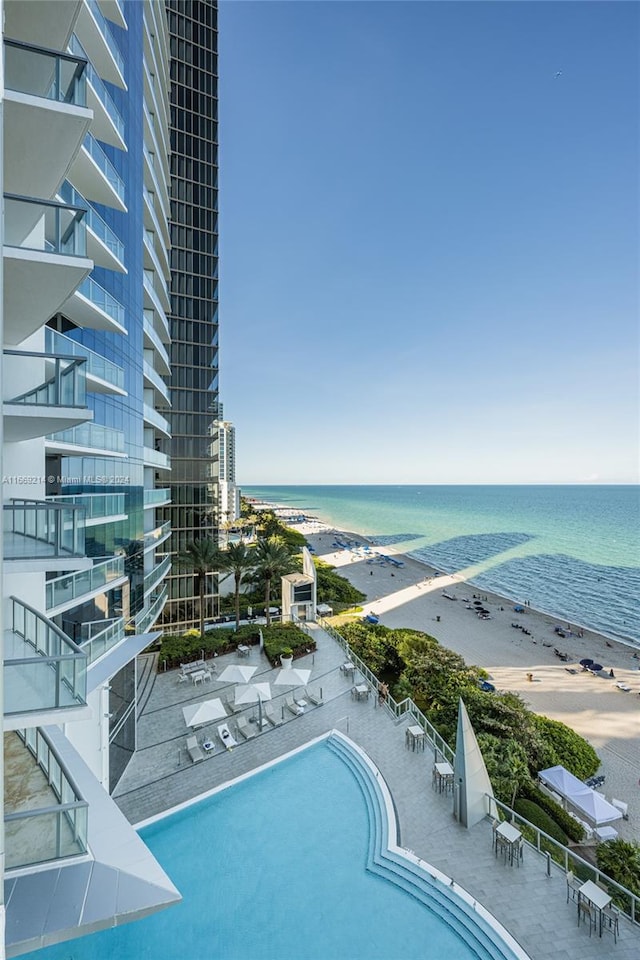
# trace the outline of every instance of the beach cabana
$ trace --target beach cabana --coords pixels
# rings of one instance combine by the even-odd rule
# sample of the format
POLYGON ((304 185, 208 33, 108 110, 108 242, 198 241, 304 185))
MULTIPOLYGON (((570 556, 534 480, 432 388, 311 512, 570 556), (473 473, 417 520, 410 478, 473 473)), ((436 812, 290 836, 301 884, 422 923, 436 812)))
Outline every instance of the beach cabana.
POLYGON ((622 812, 607 801, 603 796, 581 781, 562 766, 559 765, 539 772, 538 777, 543 784, 556 793, 564 800, 565 804, 570 806, 578 813, 597 826, 622 818, 622 812))

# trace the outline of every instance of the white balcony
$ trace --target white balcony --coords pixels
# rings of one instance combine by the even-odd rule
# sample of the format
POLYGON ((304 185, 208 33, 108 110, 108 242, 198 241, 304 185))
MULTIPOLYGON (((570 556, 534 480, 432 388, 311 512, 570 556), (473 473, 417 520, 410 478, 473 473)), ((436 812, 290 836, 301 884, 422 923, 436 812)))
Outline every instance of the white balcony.
POLYGON ((170 488, 153 488, 153 489, 144 489, 144 509, 160 507, 171 503, 171 495, 170 488))
POLYGON ((83 196, 90 200, 126 213, 124 183, 96 140, 89 134, 85 139, 70 168, 68 175, 69 180, 83 196))
POLYGON ((126 458, 124 436, 123 432, 95 423, 84 423, 70 429, 48 435, 45 441, 45 448, 47 453, 65 456, 83 456, 117 458, 126 458))
POLYGON ((5 230, 3 251, 4 273, 4 332, 6 345, 17 345, 45 324, 89 274, 93 265, 86 255, 86 229, 83 219, 84 211, 72 206, 49 201, 5 195, 5 230))
POLYGON ((154 327, 150 319, 145 315, 143 321, 143 329, 145 340, 144 345, 146 349, 153 348, 155 352, 154 361, 154 366, 161 375, 169 376, 171 372, 169 355, 164 345, 154 327))
POLYGON ((170 400, 169 389, 162 379, 158 372, 154 369, 148 361, 143 360, 143 377, 146 384, 144 385, 153 387, 166 403, 170 405, 170 400))
POLYGON ((116 299, 89 276, 62 306, 60 311, 79 326, 91 329, 102 330, 126 335, 124 308, 116 299))
POLYGON ((149 189, 146 185, 143 184, 143 195, 145 202, 143 208, 144 224, 145 228, 155 231, 163 240, 162 249, 166 251, 166 258, 168 263, 168 251, 171 245, 171 241, 168 222, 166 218, 159 215, 156 209, 156 197, 154 188, 149 189))
POLYGON ((143 419, 146 424, 153 426, 156 430, 167 438, 171 438, 171 428, 168 420, 164 417, 154 408, 145 403, 143 406, 143 419))
POLYGON ((26 3, 22 0, 4 0, 4 35, 12 38, 60 50, 64 49, 74 28, 82 0, 70 0, 64 3, 52 3, 48 0, 26 3))
POLYGON ((78 58, 5 39, 4 155, 5 191, 14 194, 49 198, 55 194, 77 153, 94 117, 87 105, 84 62, 78 58))
POLYGON ((84 528, 107 522, 113 523, 128 519, 128 515, 125 509, 125 493, 96 493, 94 494, 84 494, 64 495, 47 497, 47 501, 56 504, 82 507, 84 511, 84 528))
POLYGON ((22 441, 44 436, 55 431, 67 429, 93 419, 93 413, 86 405, 86 376, 84 368, 86 361, 82 358, 16 351, 3 351, 2 397, 3 401, 4 439, 8 442, 22 441))
POLYGON ((124 388, 125 381, 124 369, 81 344, 51 328, 45 327, 45 346, 48 352, 85 359, 84 369, 86 376, 86 392, 93 393, 111 394, 121 396, 127 396, 127 392, 124 388))
POLYGON ((106 19, 114 23, 127 31, 128 27, 120 0, 98 0, 100 8, 106 19))
POLYGON ((168 455, 145 446, 143 448, 143 462, 145 466, 150 466, 156 469, 171 470, 171 461, 168 455))
POLYGON ((85 534, 84 511, 80 506, 58 504, 42 500, 14 499, 4 503, 2 513, 3 529, 4 560, 11 573, 71 571, 88 569, 93 562, 85 556, 85 534))
POLYGON ((118 556, 95 561, 91 568, 78 573, 52 579, 46 582, 46 609, 49 616, 54 616, 126 583, 128 579, 125 573, 124 557, 118 556))
POLYGON ((126 89, 124 74, 124 61, 105 18, 96 0, 85 0, 81 7, 76 24, 75 31, 95 68, 101 78, 122 89, 126 89))

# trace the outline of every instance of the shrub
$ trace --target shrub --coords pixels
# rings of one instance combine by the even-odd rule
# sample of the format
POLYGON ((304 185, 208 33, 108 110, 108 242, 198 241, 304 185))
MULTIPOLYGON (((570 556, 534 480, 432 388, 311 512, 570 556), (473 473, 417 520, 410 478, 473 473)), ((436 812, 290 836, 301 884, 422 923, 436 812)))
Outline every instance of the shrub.
POLYGON ((584 839, 584 828, 572 817, 555 801, 542 792, 534 783, 530 783, 521 791, 527 798, 531 800, 551 817, 572 841, 579 843, 584 839))
MULTIPOLYGON (((614 840, 599 844, 596 849, 598 867, 614 880, 640 897, 640 844, 636 841, 628 841, 618 838, 614 840)), ((619 904, 628 910, 628 904, 623 899, 619 904)))
POLYGON ((262 628, 264 643, 264 652, 273 666, 279 665, 280 655, 286 650, 293 654, 294 659, 316 649, 315 642, 305 633, 293 623, 284 623, 262 628))
POLYGON ((258 638, 256 628, 252 626, 244 626, 237 632, 230 628, 221 628, 208 631, 202 638, 199 631, 188 631, 184 634, 178 635, 165 634, 161 638, 158 664, 159 668, 163 668, 165 660, 168 668, 178 667, 180 663, 189 662, 200 658, 203 652, 205 659, 213 656, 228 653, 237 648, 239 643, 251 644, 257 642, 258 638))
POLYGON ((317 598, 319 603, 329 603, 336 609, 339 604, 350 606, 361 603, 367 596, 334 570, 335 569, 318 558, 314 557, 314 564, 316 568, 317 586, 317 598))
POLYGON ((524 799, 517 799, 514 808, 518 814, 556 840, 560 843, 566 846, 569 838, 552 817, 533 801, 524 799))
POLYGON ((543 716, 532 714, 532 721, 552 749, 554 756, 553 762, 549 765, 561 764, 578 778, 584 780, 593 775, 600 765, 600 761, 594 749, 588 742, 569 727, 563 723, 543 716))

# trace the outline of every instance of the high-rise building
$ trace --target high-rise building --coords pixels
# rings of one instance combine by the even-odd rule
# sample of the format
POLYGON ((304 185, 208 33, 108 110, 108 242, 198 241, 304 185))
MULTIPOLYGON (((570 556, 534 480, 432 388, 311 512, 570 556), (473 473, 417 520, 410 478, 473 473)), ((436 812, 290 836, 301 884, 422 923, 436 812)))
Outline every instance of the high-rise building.
MULTIPOLYGON (((212 483, 217 494, 219 526, 228 532, 233 524, 240 516, 240 489, 236 483, 235 426, 229 421, 221 419, 215 419, 211 426, 212 483)), ((222 404, 218 409, 222 417, 222 404)))
MULTIPOLYGON (((190 542, 207 537, 218 539, 217 493, 211 475, 211 424, 217 415, 218 381, 218 188, 217 37, 217 3, 212 0, 166 0, 171 54, 171 289, 171 409, 165 412, 171 424, 171 505, 163 509, 162 518, 171 523, 170 551, 179 554, 190 542)), ((198 623, 199 609, 195 580, 190 571, 173 569, 170 579, 170 596, 163 615, 163 623, 184 628, 198 623)), ((205 618, 214 616, 214 583, 207 589, 205 618)))
POLYGON ((170 425, 163 412, 169 408, 169 149, 169 39, 164 4, 115 0, 0 0, 4 39, 0 104, 4 148, 0 172, 4 197, 2 223, 3 293, 0 317, 3 347, 2 408, 3 598, 4 855, 8 955, 137 917, 176 901, 179 894, 109 797, 136 747, 137 656, 157 634, 151 631, 167 599, 169 518, 157 515, 169 501, 170 425))

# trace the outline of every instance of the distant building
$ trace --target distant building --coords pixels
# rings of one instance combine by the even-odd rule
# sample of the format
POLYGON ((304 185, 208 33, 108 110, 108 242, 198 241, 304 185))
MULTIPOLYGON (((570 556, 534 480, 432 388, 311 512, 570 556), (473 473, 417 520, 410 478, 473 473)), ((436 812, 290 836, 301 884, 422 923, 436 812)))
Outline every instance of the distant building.
POLYGON ((236 484, 235 439, 235 428, 231 422, 221 419, 216 419, 211 426, 211 434, 212 438, 211 449, 212 469, 216 479, 219 522, 221 529, 228 528, 240 517, 240 489, 236 484))

